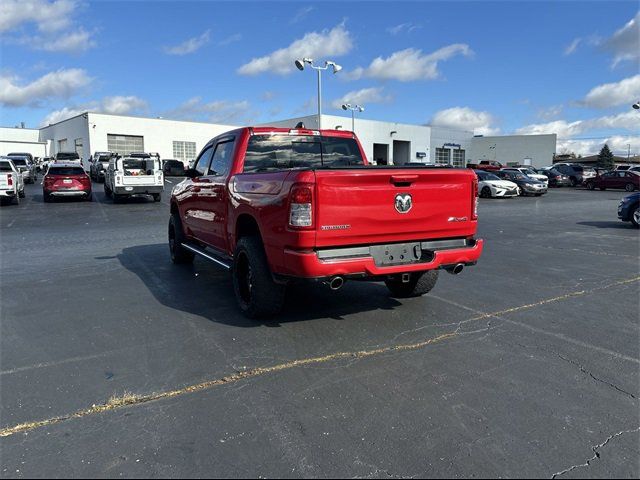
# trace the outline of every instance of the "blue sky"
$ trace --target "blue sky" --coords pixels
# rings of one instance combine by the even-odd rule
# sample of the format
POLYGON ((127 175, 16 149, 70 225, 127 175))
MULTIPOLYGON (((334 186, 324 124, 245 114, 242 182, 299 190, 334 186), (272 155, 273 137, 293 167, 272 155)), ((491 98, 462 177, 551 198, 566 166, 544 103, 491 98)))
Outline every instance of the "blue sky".
POLYGON ((342 101, 360 102, 367 106, 362 118, 455 126, 486 134, 559 133, 559 147, 587 154, 607 140, 615 151, 640 152, 640 114, 629 106, 640 99, 638 2, 626 2, 318 2, 83 2, 75 0, 4 0, 0 9, 1 60, 0 81, 1 124, 9 127, 23 121, 32 128, 87 110, 237 124, 260 123, 315 112, 315 77, 312 71, 299 72, 293 68, 293 58, 306 55, 318 60, 333 59, 345 68, 335 76, 327 72, 323 77, 324 113, 342 113, 337 108, 342 101))

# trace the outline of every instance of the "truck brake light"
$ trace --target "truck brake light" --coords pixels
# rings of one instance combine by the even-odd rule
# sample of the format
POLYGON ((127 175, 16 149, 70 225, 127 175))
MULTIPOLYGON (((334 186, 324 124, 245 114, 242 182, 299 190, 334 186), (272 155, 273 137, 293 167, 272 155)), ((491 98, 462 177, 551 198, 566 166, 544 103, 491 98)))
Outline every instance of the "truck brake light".
POLYGON ((478 218, 478 180, 476 176, 472 181, 472 220, 477 220, 478 218))
POLYGON ((7 176, 8 186, 12 186, 13 184, 13 178, 12 174, 8 174, 7 176))
POLYGON ((299 185, 301 184, 292 186, 290 197, 290 206, 289 227, 308 229, 313 227, 313 193, 311 185, 299 185))

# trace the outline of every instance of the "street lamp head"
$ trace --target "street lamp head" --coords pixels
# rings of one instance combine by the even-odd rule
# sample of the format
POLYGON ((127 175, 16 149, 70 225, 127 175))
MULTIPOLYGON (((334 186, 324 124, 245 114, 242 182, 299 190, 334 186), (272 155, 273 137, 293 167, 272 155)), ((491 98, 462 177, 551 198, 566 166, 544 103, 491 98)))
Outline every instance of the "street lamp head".
POLYGON ((366 109, 362 106, 356 105, 356 108, 358 112, 364 112, 365 110, 366 109))
POLYGON ((637 101, 634 105, 633 103, 633 108, 637 110, 640 109, 640 101, 638 103, 637 101))
POLYGON ((304 69, 304 62, 298 59, 296 59, 295 62, 294 61, 296 67, 301 71, 305 70, 304 69))
POLYGON ((325 64, 327 66, 332 66, 333 72, 335 74, 339 72, 343 67, 339 65, 332 61, 326 61, 325 64))
POLYGON ((351 105, 349 104, 343 104, 342 107, 342 109, 346 111, 346 110, 350 109, 351 105))

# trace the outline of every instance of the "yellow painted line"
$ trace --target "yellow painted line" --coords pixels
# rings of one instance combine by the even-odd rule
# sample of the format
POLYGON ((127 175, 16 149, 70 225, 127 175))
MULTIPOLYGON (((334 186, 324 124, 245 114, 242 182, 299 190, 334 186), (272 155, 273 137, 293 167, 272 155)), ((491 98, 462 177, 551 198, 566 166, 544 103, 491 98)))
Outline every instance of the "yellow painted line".
MULTIPOLYGON (((313 365, 346 358, 355 359, 370 357, 387 353, 416 350, 463 334, 456 331, 440 335, 417 343, 397 345, 374 349, 349 352, 340 352, 323 356, 295 360, 269 367, 260 367, 240 372, 220 378, 169 391, 142 395, 138 395, 127 393, 121 396, 114 396, 103 404, 93 405, 89 408, 83 409, 70 414, 54 417, 44 420, 28 422, 0 429, 0 437, 6 437, 20 433, 28 432, 43 427, 57 424, 69 420, 81 418, 126 407, 179 396, 185 394, 192 393, 235 382, 303 366, 313 365)), ((496 312, 479 315, 461 323, 493 317, 497 317, 519 311, 580 296, 600 290, 639 281, 640 276, 612 283, 587 290, 583 290, 496 312)))

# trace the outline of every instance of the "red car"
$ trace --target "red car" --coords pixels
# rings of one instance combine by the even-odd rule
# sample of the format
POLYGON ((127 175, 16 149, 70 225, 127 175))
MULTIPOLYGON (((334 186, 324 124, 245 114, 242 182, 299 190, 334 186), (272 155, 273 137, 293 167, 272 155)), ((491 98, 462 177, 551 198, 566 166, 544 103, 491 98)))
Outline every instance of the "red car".
POLYGON ((457 274, 467 265, 474 265, 480 256, 484 242, 475 238, 477 227, 477 179, 473 170, 395 166, 369 166, 356 135, 346 131, 257 127, 237 129, 214 138, 201 151, 185 181, 177 185, 172 192, 168 233, 171 257, 174 263, 190 263, 197 254, 231 271, 236 298, 241 311, 250 318, 276 314, 281 309, 287 284, 304 280, 322 282, 337 291, 347 279, 384 281, 394 296, 417 296, 427 293, 435 285, 439 268, 457 274))
POLYGON ((45 202, 51 202, 54 197, 74 197, 86 200, 91 201, 92 197, 92 186, 90 177, 78 163, 71 163, 58 162, 50 164, 43 180, 43 196, 45 202))
POLYGON ((631 192, 640 188, 640 172, 626 170, 615 170, 617 171, 608 172, 589 179, 585 183, 587 189, 592 190, 596 188, 603 190, 608 188, 615 189, 624 189, 629 192, 631 192))
POLYGON ((468 168, 472 168, 476 170, 483 170, 493 172, 501 170, 503 166, 499 161, 493 161, 484 160, 477 164, 470 163, 466 165, 468 168))

